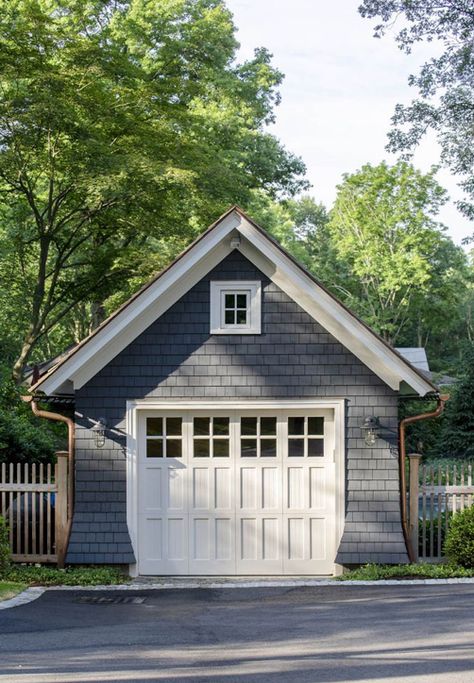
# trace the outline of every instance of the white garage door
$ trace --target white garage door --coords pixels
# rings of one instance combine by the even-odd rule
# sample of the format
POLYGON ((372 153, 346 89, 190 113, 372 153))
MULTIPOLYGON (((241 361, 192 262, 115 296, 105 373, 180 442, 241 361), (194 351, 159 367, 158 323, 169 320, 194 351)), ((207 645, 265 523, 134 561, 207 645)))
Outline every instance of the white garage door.
POLYGON ((138 572, 144 575, 250 575, 332 574, 334 570, 336 532, 335 527, 336 506, 334 448, 334 412, 330 410, 265 410, 256 412, 227 410, 201 411, 139 411, 138 428, 138 572))

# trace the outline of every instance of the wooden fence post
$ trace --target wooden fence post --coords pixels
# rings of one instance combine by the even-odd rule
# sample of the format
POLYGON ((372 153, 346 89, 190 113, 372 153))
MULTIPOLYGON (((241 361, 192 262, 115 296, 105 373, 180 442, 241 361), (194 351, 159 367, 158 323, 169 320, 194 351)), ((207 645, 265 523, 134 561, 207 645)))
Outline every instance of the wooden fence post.
POLYGON ((63 568, 65 559, 66 552, 68 520, 68 461, 69 455, 67 451, 60 451, 56 453, 57 457, 57 461, 55 471, 55 476, 57 488, 55 507, 55 534, 57 561, 58 567, 63 568))
POLYGON ((410 471, 409 498, 409 535, 413 553, 416 562, 418 561, 419 553, 418 549, 419 545, 418 534, 419 536, 419 515, 418 511, 419 501, 419 469, 420 461, 422 456, 419 454, 409 454, 410 471))

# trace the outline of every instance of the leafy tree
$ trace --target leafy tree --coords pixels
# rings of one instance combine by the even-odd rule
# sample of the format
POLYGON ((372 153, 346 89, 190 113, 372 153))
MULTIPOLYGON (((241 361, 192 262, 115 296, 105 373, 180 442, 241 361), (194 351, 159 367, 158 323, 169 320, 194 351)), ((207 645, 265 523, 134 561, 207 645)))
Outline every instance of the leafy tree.
POLYGON ((34 417, 30 407, 22 401, 18 388, 12 380, 10 369, 6 367, 0 367, 0 462, 49 462, 53 460, 55 451, 64 444, 64 425, 54 425, 44 420, 39 421, 34 417))
POLYGON ((410 317, 397 343, 401 346, 420 346, 427 350, 431 371, 457 375, 461 358, 461 349, 471 333, 472 320, 471 309, 474 303, 473 296, 474 272, 468 261, 466 254, 449 239, 445 237, 440 243, 431 260, 432 271, 428 286, 415 293, 412 302, 410 317))
POLYGON ((468 458, 474 458, 474 345, 470 344, 465 351, 464 360, 464 375, 454 388, 451 399, 447 404, 441 437, 440 450, 444 456, 458 456, 468 458))
POLYGON ((402 333, 417 321, 423 325, 446 312, 446 307, 452 306, 458 294, 454 284, 447 293, 442 282, 449 281, 451 270, 455 271, 463 261, 464 256, 443 233, 444 227, 436 221, 437 212, 446 199, 446 193, 435 180, 434 172, 423 174, 404 161, 392 166, 382 163, 375 167, 368 164, 352 175, 345 175, 331 213, 328 228, 333 250, 340 265, 334 269, 335 279, 332 285, 345 302, 388 341, 395 344, 400 340, 402 333))
POLYGON ((434 131, 440 145, 442 162, 448 166, 453 173, 464 178, 460 184, 466 194, 466 200, 458 203, 460 208, 468 217, 474 217, 474 115, 473 92, 474 64, 474 10, 471 2, 459 0, 364 0, 358 9, 363 17, 380 19, 381 23, 375 27, 375 37, 381 37, 399 21, 399 28, 394 36, 400 48, 409 54, 415 43, 422 41, 432 42, 442 46, 441 54, 427 61, 417 74, 409 76, 409 84, 418 89, 418 97, 407 106, 397 105, 392 121, 395 127, 389 135, 389 150, 410 153, 429 130, 434 131))
POLYGON ((328 245, 328 237, 325 232, 328 219, 328 214, 326 208, 309 196, 277 202, 261 191, 257 191, 253 195, 248 208, 249 213, 256 222, 264 228, 288 250, 295 258, 312 272, 322 278, 321 266, 324 261, 321 257, 320 251, 328 245))
POLYGON ((13 371, 18 380, 28 358, 42 355, 39 347, 65 320, 72 321, 77 303, 87 301, 82 310, 93 327, 104 317, 104 301, 134 279, 136 270, 146 272, 150 249, 166 240, 178 246, 190 240, 209 220, 233 202, 245 203, 257 187, 273 195, 291 194, 304 187, 302 163, 286 151, 264 128, 272 119, 282 75, 272 67, 267 50, 257 50, 253 59, 241 65, 235 62, 237 44, 231 16, 221 0, 122 0, 0 0, 0 248, 7 261, 0 272, 0 284, 12 295, 2 315, 21 309, 5 342, 8 347, 21 338, 13 371))

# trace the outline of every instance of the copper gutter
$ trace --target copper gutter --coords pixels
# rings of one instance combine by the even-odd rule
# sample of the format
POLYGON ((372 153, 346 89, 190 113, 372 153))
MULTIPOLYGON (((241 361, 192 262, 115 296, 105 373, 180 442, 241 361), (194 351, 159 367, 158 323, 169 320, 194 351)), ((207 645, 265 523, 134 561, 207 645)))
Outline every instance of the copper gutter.
POLYGON ((406 417, 399 423, 399 436, 400 456, 399 460, 400 468, 401 513, 402 527, 404 538, 410 562, 415 562, 415 553, 411 543, 408 531, 407 510, 406 479, 405 470, 406 454, 405 431, 406 425, 427 419, 436 418, 440 416, 444 409, 445 403, 450 399, 449 395, 437 395, 437 406, 434 411, 406 417))
POLYGON ((68 428, 68 479, 67 514, 67 522, 66 543, 64 549, 62 549, 62 557, 58 557, 58 563, 63 565, 71 530, 74 499, 74 462, 75 440, 75 425, 74 420, 61 414, 45 410, 39 408, 38 403, 33 396, 22 396, 23 401, 30 403, 34 415, 38 417, 65 423, 68 428))

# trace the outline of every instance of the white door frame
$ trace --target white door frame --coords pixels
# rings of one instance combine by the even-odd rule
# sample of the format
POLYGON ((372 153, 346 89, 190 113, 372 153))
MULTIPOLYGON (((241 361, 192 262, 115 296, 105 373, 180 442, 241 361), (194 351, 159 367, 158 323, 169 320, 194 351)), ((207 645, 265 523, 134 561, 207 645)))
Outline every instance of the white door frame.
MULTIPOLYGON (((329 409, 334 411, 334 460, 336 468, 335 477, 335 506, 336 510, 335 529, 336 536, 335 545, 337 549, 342 538, 345 516, 345 398, 322 399, 318 398, 294 400, 252 400, 228 401, 224 399, 214 400, 190 400, 146 398, 126 402, 126 442, 127 474, 126 489, 127 523, 131 541, 137 564, 129 566, 130 575, 135 576, 138 572, 139 556, 138 535, 138 412, 145 410, 189 410, 239 410, 246 411, 272 408, 276 410, 305 409, 329 409)), ((338 573, 338 565, 335 564, 335 573, 338 573)))

